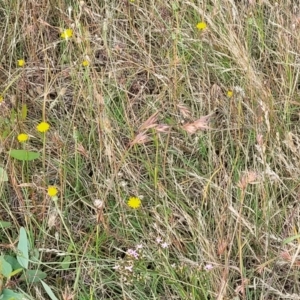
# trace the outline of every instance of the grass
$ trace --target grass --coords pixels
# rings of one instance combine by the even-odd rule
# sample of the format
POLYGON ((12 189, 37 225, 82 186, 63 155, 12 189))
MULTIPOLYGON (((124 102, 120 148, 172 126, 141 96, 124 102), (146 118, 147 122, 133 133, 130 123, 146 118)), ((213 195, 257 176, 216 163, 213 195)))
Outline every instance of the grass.
MULTIPOLYGON (((196 1, 82 1, 75 4, 71 1, 12 1, 0 1, 1 30, 0 93, 3 97, 0 115, 0 166, 8 175, 8 180, 0 182, 0 222, 10 222, 10 227, 2 229, 0 244, 2 254, 16 256, 20 227, 25 228, 30 246, 30 268, 44 271, 47 276, 44 280, 57 298, 65 300, 82 299, 300 299, 299 268, 299 147, 299 18, 291 0, 280 1, 276 4, 253 1, 244 2, 196 1), (40 158, 32 161, 20 161, 8 155, 11 149, 24 149, 40 153, 40 158), (134 210, 126 204, 130 197, 140 197, 142 206, 134 210), (42 120, 50 123, 50 130, 44 134, 37 132, 36 127, 42 120), (56 200, 47 194, 47 187, 54 185, 59 191, 56 200), (29 134, 29 140, 21 145, 16 138, 21 133, 29 134), (73 29, 73 35, 66 40, 60 36, 65 29, 73 29), (207 27, 202 30, 197 28, 198 22, 205 22, 207 27), (26 60, 23 67, 17 66, 20 59, 26 60)), ((30 283, 18 274, 9 279, 1 278, 3 286, 25 295, 27 299, 51 299, 41 282, 30 283)))

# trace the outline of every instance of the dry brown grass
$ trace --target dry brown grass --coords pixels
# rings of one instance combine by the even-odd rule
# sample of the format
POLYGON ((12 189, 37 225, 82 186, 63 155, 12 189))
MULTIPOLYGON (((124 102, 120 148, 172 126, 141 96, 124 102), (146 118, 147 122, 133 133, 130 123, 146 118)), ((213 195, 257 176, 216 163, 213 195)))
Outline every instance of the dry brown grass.
MULTIPOLYGON (((66 1, 12 1, 0 1, 0 27, 1 37, 0 86, 4 98, 0 111, 1 165, 9 173, 9 181, 1 186, 0 220, 12 221, 14 227, 5 231, 1 241, 4 251, 15 240, 20 226, 26 227, 34 248, 40 249, 40 261, 48 276, 46 280, 59 299, 300 299, 299 270, 299 181, 300 169, 299 102, 299 3, 287 0, 275 4, 271 1, 153 1, 83 1, 73 4, 66 1), (22 131, 32 136, 27 148, 43 153, 43 159, 26 165, 8 158, 7 150, 19 147, 16 137, 22 131), (125 251, 143 243, 143 258, 134 264, 134 272, 117 272, 113 267, 120 263, 124 269, 130 261, 125 251), (34 128, 42 118, 52 125, 44 144, 34 128), (46 196, 45 189, 49 183, 56 185, 60 192, 57 206, 46 196), (131 211, 125 203, 130 196, 141 196, 143 205, 138 211, 131 211), (58 36, 66 28, 72 28, 75 35, 65 42, 58 36), (60 269, 63 253, 67 253, 72 262, 65 270, 60 269), (204 31, 197 30, 196 24, 202 20, 208 24, 204 31), (26 60, 25 68, 18 68, 16 61, 22 57, 26 60), (29 111, 25 120, 20 117, 23 106, 29 111), (95 199, 101 199, 101 208, 93 206, 95 199), (90 62, 89 67, 81 67, 83 59, 90 62), (227 97, 227 90, 233 90, 233 96, 227 97), (163 241, 169 246, 162 249, 163 241)), ((45 299, 39 284, 33 289, 16 278, 16 286, 34 299, 45 299)))

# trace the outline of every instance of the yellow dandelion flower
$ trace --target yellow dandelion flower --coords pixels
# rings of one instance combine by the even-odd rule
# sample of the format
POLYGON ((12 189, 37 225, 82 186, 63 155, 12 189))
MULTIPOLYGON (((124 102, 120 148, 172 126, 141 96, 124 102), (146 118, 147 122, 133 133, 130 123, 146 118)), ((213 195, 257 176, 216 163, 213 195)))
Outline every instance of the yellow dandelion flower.
POLYGON ((57 195, 58 191, 56 187, 54 186, 48 186, 47 193, 50 197, 53 197, 57 195))
POLYGON ((0 97, 0 104, 4 99, 4 98, 1 94, 0 97))
POLYGON ((140 207, 141 205, 141 200, 137 197, 130 197, 127 203, 127 205, 131 208, 136 209, 140 207))
POLYGON ((17 63, 19 67, 24 67, 25 63, 25 60, 24 59, 21 59, 17 60, 17 63))
POLYGON ((23 133, 22 133, 18 135, 17 138, 20 143, 26 142, 29 138, 29 136, 27 134, 23 133))
POLYGON ((227 97, 230 98, 233 96, 233 91, 232 90, 228 90, 227 93, 227 97))
POLYGON ((206 29, 207 25, 205 22, 199 22, 199 24, 198 22, 196 26, 197 28, 197 29, 201 30, 201 31, 205 29, 206 29))
POLYGON ((72 37, 73 35, 73 30, 71 29, 66 29, 61 33, 60 37, 61 35, 61 38, 66 39, 68 39, 72 37))
POLYGON ((88 60, 83 60, 82 62, 82 66, 85 67, 89 66, 89 64, 90 64, 88 60))
POLYGON ((43 133, 48 131, 50 127, 49 123, 45 122, 42 122, 38 124, 36 128, 38 131, 43 133))

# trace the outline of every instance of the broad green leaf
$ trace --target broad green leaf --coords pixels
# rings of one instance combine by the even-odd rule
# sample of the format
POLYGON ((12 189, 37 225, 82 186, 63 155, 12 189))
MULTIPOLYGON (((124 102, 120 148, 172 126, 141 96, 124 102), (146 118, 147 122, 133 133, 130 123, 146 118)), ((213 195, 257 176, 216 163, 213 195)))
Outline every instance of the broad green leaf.
POLYGON ((17 259, 18 261, 23 268, 27 269, 28 267, 29 260, 28 257, 28 241, 26 232, 24 228, 22 227, 21 226, 20 231, 19 240, 17 250, 18 248, 17 259))
POLYGON ((0 256, 0 274, 7 278, 9 277, 12 271, 12 267, 11 266, 4 258, 4 256, 0 256))
POLYGON ((50 285, 48 285, 43 281, 41 279, 41 282, 44 288, 48 295, 51 299, 52 300, 58 300, 58 299, 54 294, 49 286, 50 285))
POLYGON ((61 265, 62 269, 67 270, 69 269, 70 264, 71 260, 71 256, 67 255, 67 257, 66 255, 61 263, 61 265))
POLYGON ((26 270, 24 274, 20 277, 20 279, 25 280, 30 283, 40 282, 41 280, 46 278, 47 276, 47 274, 46 273, 39 270, 26 270))
POLYGON ((6 170, 4 168, 0 167, 0 182, 4 182, 8 181, 8 176, 6 170))
POLYGON ((23 104, 21 110, 21 119, 24 120, 26 119, 27 115, 27 105, 25 104, 23 104))
POLYGON ((36 152, 29 151, 25 150, 21 150, 13 149, 9 151, 9 155, 14 158, 18 160, 25 161, 30 161, 36 159, 40 157, 40 153, 36 152))
POLYGON ((0 228, 2 229, 11 227, 11 223, 6 221, 0 221, 0 228))
POLYGON ((287 238, 283 241, 283 244, 287 244, 291 242, 296 239, 299 239, 300 238, 300 234, 297 234, 299 235, 295 235, 287 238))
POLYGON ((19 263, 15 257, 9 255, 5 255, 4 258, 12 267, 13 270, 16 270, 22 268, 22 267, 19 263))
POLYGON ((0 297, 1 300, 25 300, 28 298, 25 298, 22 294, 16 293, 11 290, 7 289, 4 289, 2 292, 1 296, 0 297))

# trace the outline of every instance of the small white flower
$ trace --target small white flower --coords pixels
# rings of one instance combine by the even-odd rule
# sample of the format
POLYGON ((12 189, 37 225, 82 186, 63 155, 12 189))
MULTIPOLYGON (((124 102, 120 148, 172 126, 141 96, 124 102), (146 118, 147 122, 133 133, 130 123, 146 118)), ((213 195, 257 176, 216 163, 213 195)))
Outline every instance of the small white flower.
POLYGON ((126 253, 128 254, 126 255, 128 255, 135 258, 136 259, 138 259, 139 255, 136 250, 130 249, 128 249, 126 253))
POLYGON ((167 249, 169 245, 168 244, 168 243, 165 242, 161 244, 161 247, 165 249, 166 247, 167 249))
POLYGON ((162 241, 163 240, 159 237, 158 238, 157 236, 156 241, 159 245, 162 241))
POLYGON ((125 266, 125 270, 128 270, 130 272, 134 271, 132 270, 133 266, 134 265, 129 265, 131 266, 125 266))
POLYGON ((129 184, 125 181, 121 181, 120 184, 121 187, 125 187, 129 184))
POLYGON ((239 86, 236 86, 232 89, 234 89, 236 93, 240 94, 242 97, 243 99, 245 96, 245 92, 243 88, 239 86))
POLYGON ((206 264, 208 265, 204 266, 204 268, 207 272, 208 271, 213 269, 213 265, 211 264, 206 264))
POLYGON ((119 266, 118 264, 113 267, 114 270, 118 270, 120 268, 120 264, 119 266))
POLYGON ((143 248, 143 245, 142 244, 138 244, 136 247, 137 251, 138 250, 143 248))

